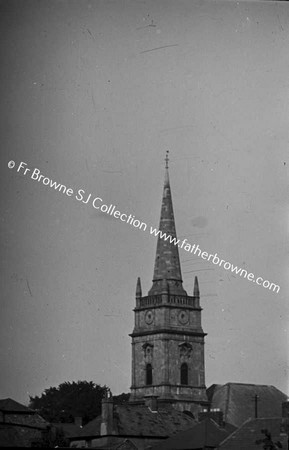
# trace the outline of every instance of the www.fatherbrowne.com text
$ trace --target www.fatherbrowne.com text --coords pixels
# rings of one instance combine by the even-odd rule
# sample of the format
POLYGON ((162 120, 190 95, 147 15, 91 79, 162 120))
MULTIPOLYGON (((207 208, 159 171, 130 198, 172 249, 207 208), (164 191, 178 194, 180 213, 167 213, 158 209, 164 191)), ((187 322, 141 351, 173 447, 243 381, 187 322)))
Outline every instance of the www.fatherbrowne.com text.
MULTIPOLYGON (((76 200, 85 204, 89 204, 95 209, 99 210, 141 230, 146 231, 148 227, 146 223, 136 219, 134 215, 123 213, 117 210, 116 206, 111 204, 109 206, 103 202, 102 197, 94 197, 91 193, 86 194, 84 189, 79 189, 76 194, 73 189, 54 181, 42 174, 38 168, 30 169, 25 162, 20 162, 16 172, 20 172, 24 175, 29 174, 31 179, 51 188, 69 197, 73 196, 76 200)), ((150 227, 150 234, 169 242, 170 244, 175 245, 184 250, 212 263, 244 278, 251 282, 277 293, 280 291, 280 286, 267 280, 264 280, 261 276, 255 277, 254 273, 248 273, 247 270, 239 268, 230 263, 220 258, 217 254, 210 254, 206 251, 202 251, 198 244, 191 245, 185 237, 182 241, 156 228, 150 227)), ((9 161, 8 168, 12 170, 15 166, 15 161, 9 161)))
POLYGON ((280 286, 267 280, 264 280, 261 276, 255 277, 254 273, 249 273, 244 269, 239 268, 228 262, 220 258, 217 253, 213 254, 209 254, 207 251, 202 251, 198 244, 191 245, 186 238, 181 241, 181 240, 166 234, 160 230, 150 227, 150 234, 160 238, 166 241, 169 241, 172 245, 176 245, 181 248, 188 252, 198 256, 205 260, 210 261, 214 264, 224 268, 226 270, 230 270, 231 272, 249 280, 250 281, 255 283, 258 285, 277 293, 279 294, 280 286))

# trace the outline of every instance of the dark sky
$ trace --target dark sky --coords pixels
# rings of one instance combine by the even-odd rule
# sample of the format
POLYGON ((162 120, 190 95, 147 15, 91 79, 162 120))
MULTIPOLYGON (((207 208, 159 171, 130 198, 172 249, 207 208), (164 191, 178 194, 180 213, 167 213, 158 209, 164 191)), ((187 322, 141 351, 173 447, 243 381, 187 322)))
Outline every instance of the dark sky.
POLYGON ((16 169, 22 160, 32 170, 37 167, 43 175, 76 191, 81 189, 152 226, 158 226, 163 183, 165 150, 170 149, 170 177, 178 236, 196 244, 209 253, 218 253, 222 258, 280 286, 280 293, 274 293, 182 250, 180 254, 185 289, 192 295, 194 275, 199 276, 204 331, 208 333, 206 340, 206 384, 235 382, 271 384, 288 393, 288 225, 289 213, 288 202, 289 6, 286 2, 172 1, 65 1, 6 0, 0 2, 1 102, 1 274, 2 278, 0 346, 1 364, 0 395, 26 403, 30 397, 62 382, 82 379, 110 386, 113 393, 128 392, 131 379, 131 346, 128 334, 133 330, 136 280, 140 275, 144 294, 150 289, 156 248, 156 238, 71 197, 56 191, 16 169), (17 162, 14 170, 6 167, 10 160, 17 162))

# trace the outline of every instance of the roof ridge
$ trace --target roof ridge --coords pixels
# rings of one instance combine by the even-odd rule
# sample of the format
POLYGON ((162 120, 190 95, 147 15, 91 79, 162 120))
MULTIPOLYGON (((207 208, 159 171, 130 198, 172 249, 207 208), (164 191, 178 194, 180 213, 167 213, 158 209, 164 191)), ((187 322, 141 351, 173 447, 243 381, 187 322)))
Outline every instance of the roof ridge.
POLYGON ((219 447, 221 447, 221 445, 222 445, 229 439, 238 432, 239 432, 240 429, 243 428, 243 427, 246 423, 251 421, 252 419, 250 418, 248 419, 244 422, 244 423, 228 436, 221 442, 219 443, 219 447))
POLYGON ((9 398, 1 399, 0 400, 0 410, 5 411, 12 412, 16 411, 21 412, 31 413, 35 413, 37 412, 33 409, 13 399, 8 397, 9 398))
POLYGON ((282 418, 281 414, 280 416, 264 417, 250 418, 251 421, 264 420, 268 420, 277 419, 275 420, 279 419, 278 420, 282 419, 282 418))
POLYGON ((230 385, 235 385, 252 386, 258 386, 262 387, 260 386, 267 387, 272 387, 276 389, 279 389, 274 386, 275 385, 265 384, 248 383, 236 382, 228 382, 223 386, 230 385))
POLYGON ((224 428, 222 427, 211 417, 207 418, 212 422, 213 422, 214 425, 218 427, 218 429, 222 430, 224 428))

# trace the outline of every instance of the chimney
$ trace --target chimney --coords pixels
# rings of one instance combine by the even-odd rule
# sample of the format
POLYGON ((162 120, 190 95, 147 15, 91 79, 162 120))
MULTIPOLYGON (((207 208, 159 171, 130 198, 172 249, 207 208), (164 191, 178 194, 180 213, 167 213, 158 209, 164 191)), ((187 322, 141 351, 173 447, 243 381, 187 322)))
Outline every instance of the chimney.
POLYGON ((212 419, 213 420, 221 427, 223 427, 224 426, 223 413, 219 408, 213 408, 209 410, 206 410, 206 409, 198 413, 198 421, 200 422, 208 418, 212 419))
POLYGON ((102 419, 101 424, 101 428, 100 433, 102 436, 109 435, 113 434, 113 398, 110 390, 108 390, 105 396, 102 400, 102 412, 101 417, 102 419))
POLYGON ((157 400, 158 396, 153 394, 149 395, 146 395, 145 398, 145 404, 151 411, 152 412, 156 413, 158 410, 158 404, 157 400))
POLYGON ((81 417, 77 416, 79 417, 74 417, 74 421, 75 425, 81 428, 82 428, 82 417, 81 417))

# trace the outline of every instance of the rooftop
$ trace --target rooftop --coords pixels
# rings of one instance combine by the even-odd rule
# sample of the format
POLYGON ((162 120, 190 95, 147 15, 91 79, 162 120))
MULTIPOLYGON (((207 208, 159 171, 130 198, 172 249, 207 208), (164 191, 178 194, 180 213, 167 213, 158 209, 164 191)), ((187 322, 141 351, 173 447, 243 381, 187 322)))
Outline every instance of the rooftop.
POLYGON ((20 413, 31 414, 35 414, 35 411, 21 404, 10 398, 5 398, 7 399, 0 399, 0 411, 7 413, 20 413))
MULTIPOLYGON (((192 417, 174 409, 170 406, 159 408, 156 412, 143 405, 125 405, 114 405, 113 415, 114 425, 114 429, 117 435, 126 436, 148 436, 167 437, 189 428, 197 423, 192 417)), ((83 427, 74 437, 77 439, 86 438, 100 435, 101 415, 83 427)))
POLYGON ((261 443, 266 437, 264 430, 270 432, 272 440, 275 445, 278 441, 284 445, 280 448, 286 448, 285 443, 288 438, 287 436, 280 436, 281 418, 277 417, 278 418, 259 418, 251 420, 247 420, 241 427, 220 443, 219 450, 256 450, 264 448, 261 443))
POLYGON ((268 417, 282 417, 282 402, 286 401, 288 397, 274 386, 238 383, 228 383, 224 385, 212 385, 207 391, 209 401, 212 401, 211 408, 220 408, 224 414, 224 421, 239 427, 247 420, 255 417, 255 397, 257 394, 257 416, 265 418, 268 417))
POLYGON ((153 447, 152 450, 194 450, 206 448, 216 448, 218 444, 229 436, 235 429, 235 427, 222 428, 213 420, 209 418, 198 423, 193 427, 178 434, 153 447))

